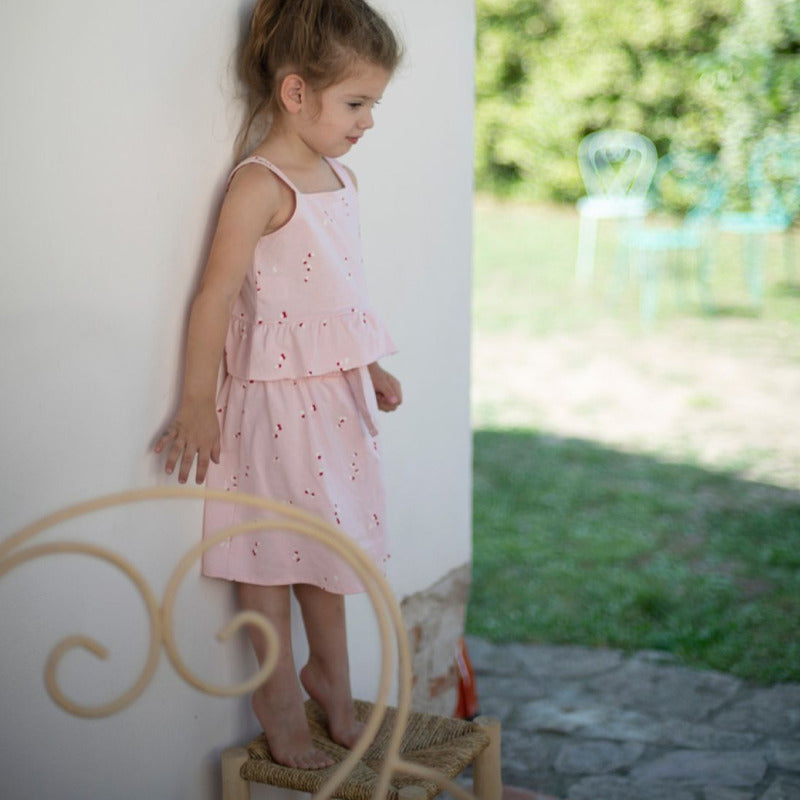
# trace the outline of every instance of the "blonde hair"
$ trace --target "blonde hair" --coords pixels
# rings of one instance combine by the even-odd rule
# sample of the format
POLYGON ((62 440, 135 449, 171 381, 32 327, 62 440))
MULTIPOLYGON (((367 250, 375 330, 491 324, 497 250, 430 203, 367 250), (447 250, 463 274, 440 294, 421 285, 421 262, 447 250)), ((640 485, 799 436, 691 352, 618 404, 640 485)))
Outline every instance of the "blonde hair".
POLYGON ((280 82, 288 74, 293 72, 301 76, 313 90, 320 91, 345 78, 357 61, 365 61, 383 68, 392 75, 402 58, 401 46, 390 26, 365 0, 258 0, 250 18, 249 32, 240 53, 239 76, 243 86, 246 108, 243 122, 236 140, 237 159, 244 155, 256 128, 261 136, 280 109, 278 94, 280 82))

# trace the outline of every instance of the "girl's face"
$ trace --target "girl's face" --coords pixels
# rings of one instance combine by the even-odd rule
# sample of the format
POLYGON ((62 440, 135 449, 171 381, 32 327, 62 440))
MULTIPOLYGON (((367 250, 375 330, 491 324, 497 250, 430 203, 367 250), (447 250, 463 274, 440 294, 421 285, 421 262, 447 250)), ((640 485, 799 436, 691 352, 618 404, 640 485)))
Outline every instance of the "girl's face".
POLYGON ((362 62, 354 73, 343 80, 319 92, 309 91, 310 100, 303 112, 299 133, 306 144, 318 154, 330 157, 338 157, 348 152, 358 141, 364 133, 374 125, 373 108, 379 101, 391 77, 382 67, 373 64, 362 62))

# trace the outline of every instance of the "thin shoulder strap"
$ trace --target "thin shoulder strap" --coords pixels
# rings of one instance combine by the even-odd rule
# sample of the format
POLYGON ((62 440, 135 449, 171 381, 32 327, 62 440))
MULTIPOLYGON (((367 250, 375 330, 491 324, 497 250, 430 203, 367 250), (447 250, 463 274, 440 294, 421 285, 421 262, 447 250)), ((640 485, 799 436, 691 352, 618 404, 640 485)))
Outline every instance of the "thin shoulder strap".
POLYGON ((235 166, 229 175, 226 186, 226 188, 230 186, 231 181, 238 170, 250 163, 256 163, 265 167, 271 171, 286 184, 296 195, 300 192, 290 179, 276 166, 271 162, 260 156, 252 156, 245 159, 235 166))
POLYGON ((344 187, 350 189, 355 188, 351 174, 349 172, 342 163, 332 158, 325 157, 325 159, 331 168, 342 183, 344 187))

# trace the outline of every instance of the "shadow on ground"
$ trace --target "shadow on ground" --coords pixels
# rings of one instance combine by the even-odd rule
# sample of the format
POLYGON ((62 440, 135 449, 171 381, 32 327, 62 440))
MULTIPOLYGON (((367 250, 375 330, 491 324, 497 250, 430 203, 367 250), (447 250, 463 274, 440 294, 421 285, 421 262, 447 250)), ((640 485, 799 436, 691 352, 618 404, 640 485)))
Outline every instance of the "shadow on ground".
POLYGON ((758 682, 800 681, 800 493, 689 464, 669 463, 652 456, 624 452, 585 441, 523 430, 478 430, 474 437, 474 573, 467 625, 469 633, 498 642, 541 642, 669 652, 686 664, 719 670, 758 682))

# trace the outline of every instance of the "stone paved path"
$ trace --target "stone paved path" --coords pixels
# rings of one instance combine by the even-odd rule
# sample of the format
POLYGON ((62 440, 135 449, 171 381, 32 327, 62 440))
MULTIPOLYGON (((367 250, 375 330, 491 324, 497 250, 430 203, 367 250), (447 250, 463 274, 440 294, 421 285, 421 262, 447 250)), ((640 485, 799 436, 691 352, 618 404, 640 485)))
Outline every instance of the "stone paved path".
POLYGON ((499 717, 503 724, 503 778, 506 785, 530 790, 533 797, 568 798, 572 800, 800 800, 800 684, 783 684, 765 688, 752 686, 726 674, 685 668, 664 654, 644 652, 628 657, 617 651, 546 645, 494 645, 471 637, 467 647, 475 670, 481 713, 499 717))

